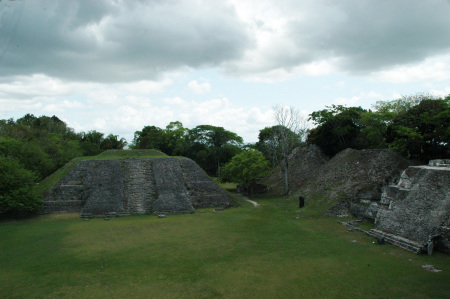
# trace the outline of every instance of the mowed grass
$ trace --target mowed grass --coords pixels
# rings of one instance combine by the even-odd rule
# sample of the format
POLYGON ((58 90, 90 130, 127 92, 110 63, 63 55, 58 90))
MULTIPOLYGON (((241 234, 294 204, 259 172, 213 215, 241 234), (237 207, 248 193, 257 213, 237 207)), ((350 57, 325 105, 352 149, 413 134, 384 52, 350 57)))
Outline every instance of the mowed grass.
POLYGON ((389 245, 375 245, 372 239, 360 233, 347 231, 346 227, 339 225, 336 218, 317 217, 315 211, 308 208, 297 210, 295 201, 282 198, 254 197, 261 205, 257 208, 242 200, 240 207, 215 212, 211 209, 202 209, 191 215, 170 215, 162 219, 149 215, 115 218, 108 221, 97 219, 86 221, 75 214, 46 215, 27 220, 0 222, 0 298, 257 298, 450 298, 450 257, 442 254, 430 256, 413 254, 389 245), (429 263, 443 272, 434 273, 426 271, 421 267, 429 263))

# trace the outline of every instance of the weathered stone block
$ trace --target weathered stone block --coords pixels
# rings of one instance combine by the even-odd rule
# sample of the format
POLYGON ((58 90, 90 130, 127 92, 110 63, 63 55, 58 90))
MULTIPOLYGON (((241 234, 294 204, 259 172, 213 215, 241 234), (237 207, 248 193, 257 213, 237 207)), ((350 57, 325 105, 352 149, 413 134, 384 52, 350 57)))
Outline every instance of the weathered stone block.
MULTIPOLYGON (((440 228, 445 221, 449 218, 450 212, 450 168, 444 168, 424 166, 410 166, 402 175, 402 179, 397 186, 399 190, 396 197, 391 198, 389 209, 379 209, 375 223, 376 229, 416 241, 425 245, 430 236, 434 236, 440 234, 440 228), (406 186, 409 190, 407 193, 402 191, 406 186)), ((390 188, 391 191, 396 188, 390 188)))
POLYGON ((86 188, 82 195, 83 198, 86 198, 86 202, 81 212, 104 216, 112 212, 120 213, 124 212, 123 208, 124 196, 123 191, 122 170, 118 160, 88 160, 83 162, 88 165, 84 182, 92 188, 86 188))

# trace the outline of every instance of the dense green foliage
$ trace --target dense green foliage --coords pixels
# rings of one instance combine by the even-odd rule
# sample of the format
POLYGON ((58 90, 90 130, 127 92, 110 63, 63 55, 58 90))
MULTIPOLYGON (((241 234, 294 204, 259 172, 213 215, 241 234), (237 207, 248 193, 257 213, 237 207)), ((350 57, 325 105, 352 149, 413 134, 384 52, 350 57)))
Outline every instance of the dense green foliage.
POLYGON ((444 99, 424 94, 419 94, 403 98, 397 100, 385 102, 378 102, 374 107, 374 111, 363 109, 359 107, 330 106, 323 110, 311 113, 310 118, 318 126, 310 130, 307 141, 317 145, 327 154, 332 156, 346 148, 362 149, 367 148, 390 148, 397 151, 407 158, 419 160, 425 163, 432 159, 450 157, 450 95, 444 99))
POLYGON ((122 149, 126 144, 125 140, 111 134, 105 138, 103 133, 93 131, 77 134, 62 121, 55 116, 50 117, 44 116, 38 117, 28 114, 16 121, 12 119, 0 120, 0 167, 1 171, 0 186, 2 193, 0 197, 0 214, 6 214, 11 215, 31 213, 40 207, 41 199, 35 194, 35 184, 43 179, 77 156, 96 155, 107 149, 122 149))
POLYGON ((36 176, 33 172, 22 167, 17 160, 7 157, 0 156, 0 205, 0 211, 9 215, 16 216, 25 215, 31 213, 40 207, 42 203, 34 190, 36 176))
POLYGON ((222 127, 218 127, 209 125, 200 125, 192 129, 188 129, 184 128, 181 122, 172 122, 164 129, 153 126, 145 126, 142 131, 135 131, 133 143, 131 147, 135 149, 157 149, 169 155, 178 155, 188 157, 192 159, 197 163, 209 174, 216 175, 221 165, 225 163, 242 150, 243 139, 235 133, 226 130, 222 127))
POLYGON ((270 161, 272 166, 276 166, 284 158, 283 151, 283 139, 286 139, 289 146, 293 148, 300 146, 302 144, 300 136, 289 129, 280 125, 276 125, 271 127, 267 127, 259 131, 258 140, 256 144, 256 149, 263 153, 266 158, 270 161))
POLYGON ((362 128, 361 117, 365 110, 360 107, 352 107, 348 108, 340 105, 333 105, 323 110, 311 113, 310 118, 317 126, 317 128, 311 130, 308 136, 308 141, 317 145, 323 150, 325 154, 332 156, 337 153, 346 148, 353 148, 360 149, 364 147, 361 141, 360 134, 362 128))
POLYGON ((223 182, 232 182, 241 184, 249 190, 250 194, 253 194, 252 186, 256 179, 263 177, 269 174, 270 170, 269 163, 262 153, 256 150, 251 150, 247 151, 244 151, 238 154, 231 159, 225 166, 221 168, 220 175, 220 180, 223 182))
MULTIPOLYGON (((149 215, 113 218, 108 221, 101 219, 82 220, 77 214, 46 215, 27 220, 0 223, 0 294, 5 298, 242 298, 449 298, 450 256, 437 253, 432 256, 414 254, 387 244, 379 247, 370 236, 357 232, 349 232, 332 217, 315 217, 310 205, 298 211, 298 199, 257 197, 258 207, 242 200, 240 207, 214 213, 213 208, 189 215, 173 215, 162 219, 149 215), (425 271, 421 265, 431 264, 442 272, 437 273, 425 271)), ((363 223, 362 228, 369 229, 369 224, 363 223)))
MULTIPOLYGON (((444 98, 421 93, 391 101, 378 102, 373 106, 373 110, 367 110, 360 107, 348 107, 333 105, 310 114, 310 118, 317 126, 308 132, 307 142, 318 145, 326 155, 332 156, 346 148, 362 149, 369 148, 389 148, 397 151, 407 158, 419 160, 425 164, 431 159, 450 157, 450 95, 444 98)), ((106 150, 115 149, 123 149, 128 142, 114 134, 105 135, 94 130, 86 132, 76 133, 56 116, 46 116, 36 117, 30 113, 19 119, 0 120, 1 195, 0 200, 0 214, 15 214, 28 213, 40 207, 40 200, 34 191, 34 185, 45 178, 76 157, 95 156, 106 150)), ((157 149, 170 156, 184 156, 192 159, 211 175, 218 175, 221 167, 245 149, 258 149, 274 167, 283 161, 285 172, 285 190, 289 190, 287 171, 288 167, 288 156, 294 148, 304 143, 304 128, 295 109, 278 106, 274 112, 277 120, 277 125, 260 130, 258 143, 251 145, 243 146, 243 139, 235 133, 220 127, 208 125, 200 125, 192 129, 184 128, 181 122, 172 122, 163 129, 153 126, 146 126, 140 131, 135 132, 131 149, 157 149)))
POLYGON ((386 129, 386 140, 389 146, 409 158, 425 161, 436 158, 446 158, 450 156, 450 96, 443 100, 424 99, 420 103, 394 118, 391 125, 386 129))

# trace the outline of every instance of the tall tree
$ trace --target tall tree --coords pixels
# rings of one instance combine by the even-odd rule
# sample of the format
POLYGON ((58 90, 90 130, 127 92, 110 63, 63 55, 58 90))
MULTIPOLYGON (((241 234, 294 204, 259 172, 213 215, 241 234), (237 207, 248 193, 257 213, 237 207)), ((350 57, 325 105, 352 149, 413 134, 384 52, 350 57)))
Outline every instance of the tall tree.
POLYGON ((127 144, 126 140, 123 138, 118 139, 118 135, 110 134, 105 138, 103 139, 100 145, 100 149, 102 150, 119 149, 123 149, 127 144))
POLYGON ((139 149, 157 149, 162 151, 166 153, 167 149, 166 137, 164 130, 158 127, 154 126, 145 126, 142 131, 136 131, 134 135, 133 147, 139 149))
POLYGON ((364 124, 361 120, 362 117, 367 111, 359 107, 345 107, 341 105, 330 105, 325 109, 311 113, 309 118, 318 126, 310 131, 308 135, 308 142, 318 145, 326 155, 332 156, 344 149, 348 148, 361 149, 366 147, 366 141, 361 137, 361 132, 364 128, 364 124))
POLYGON ((290 191, 288 174, 289 164, 288 158, 294 148, 298 147, 303 142, 307 132, 307 123, 305 119, 295 107, 288 107, 279 105, 274 107, 274 114, 277 125, 272 127, 271 140, 266 143, 269 147, 268 151, 272 159, 282 159, 285 185, 285 194, 287 195, 290 191))
POLYGON ((200 125, 189 131, 189 140, 195 148, 195 144, 203 146, 211 151, 212 155, 211 159, 213 164, 209 168, 212 173, 216 174, 220 168, 220 164, 229 160, 239 151, 244 139, 235 133, 224 129, 223 127, 218 127, 210 125, 200 125))
POLYGON ((418 105, 414 106, 404 113, 396 116, 393 120, 391 125, 387 129, 387 139, 389 147, 396 150, 408 158, 420 160, 425 163, 432 159, 449 157, 450 153, 450 95, 445 99, 422 99, 418 105))
POLYGON ((405 113, 412 108, 417 105, 423 100, 427 99, 432 100, 437 100, 441 98, 429 93, 423 92, 419 92, 414 94, 406 96, 402 96, 398 99, 389 101, 378 101, 373 105, 373 109, 379 113, 383 114, 387 113, 391 116, 390 118, 392 119, 397 116, 405 113))
POLYGON ((271 161, 271 165, 275 166, 280 163, 283 159, 282 142, 281 136, 288 135, 290 140, 296 140, 297 144, 293 147, 301 146, 301 142, 300 138, 293 132, 288 129, 288 128, 277 125, 271 127, 267 127, 261 130, 258 136, 258 141, 256 144, 256 149, 263 153, 265 157, 271 161), (286 131, 285 134, 279 134, 280 131, 286 131))
POLYGON ((102 151, 100 147, 104 139, 104 134, 95 130, 90 130, 92 131, 86 132, 88 133, 82 132, 79 134, 81 139, 81 144, 80 144, 83 150, 84 155, 87 156, 92 156, 100 154, 102 151))
POLYGON ((85 141, 95 144, 99 146, 100 146, 104 138, 104 134, 95 130, 93 130, 86 133, 81 133, 82 135, 82 140, 85 141))
POLYGON ((184 128, 182 123, 178 121, 170 122, 166 127, 165 131, 167 147, 169 152, 165 154, 171 155, 182 155, 186 152, 189 145, 187 141, 188 129, 184 128))
POLYGON ((417 93, 407 96, 401 96, 399 99, 387 101, 378 101, 372 106, 373 110, 370 110, 361 114, 360 122, 364 125, 361 131, 362 135, 361 139, 366 142, 365 147, 370 148, 386 148, 390 147, 388 140, 388 130, 391 131, 395 119, 399 119, 414 107, 420 104, 424 100, 439 100, 440 98, 428 93, 420 92, 422 93, 417 93))

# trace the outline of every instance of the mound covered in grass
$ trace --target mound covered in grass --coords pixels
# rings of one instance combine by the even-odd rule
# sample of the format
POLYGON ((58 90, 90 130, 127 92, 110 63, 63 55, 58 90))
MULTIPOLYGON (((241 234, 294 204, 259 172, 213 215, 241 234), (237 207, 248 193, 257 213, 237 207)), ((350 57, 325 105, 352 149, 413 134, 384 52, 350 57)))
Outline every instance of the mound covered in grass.
MULTIPOLYGON (((376 150, 361 150, 347 149, 339 153, 330 159, 321 153, 318 147, 310 146, 298 149, 292 153, 289 159, 290 170, 289 175, 292 196, 302 196, 306 198, 306 203, 315 205, 330 214, 339 216, 348 215, 352 213, 361 218, 372 201, 380 201, 383 186, 396 181, 400 176, 401 172, 413 163, 391 150, 384 149, 376 150)), ((280 191, 280 186, 283 186, 283 176, 281 168, 276 168, 274 172, 263 181, 274 191, 280 191)))
MULTIPOLYGON (((306 182, 313 177, 318 170, 326 164, 329 159, 325 154, 323 154, 319 147, 315 145, 310 145, 306 147, 301 147, 294 149, 288 158, 288 165, 289 163, 288 173, 290 189, 296 191, 306 182)), ((262 183, 268 186, 272 193, 276 195, 284 195, 285 189, 283 167, 283 163, 280 163, 272 172, 270 175, 263 179, 262 183)))
POLYGON ((144 158, 146 153, 138 152, 137 158, 130 158, 130 154, 125 151, 111 151, 93 159, 77 161, 60 181, 45 194, 44 201, 44 208, 43 213, 68 212, 81 212, 81 215, 86 217, 121 216, 135 214, 157 213, 158 214, 193 213, 195 208, 216 206, 217 207, 229 207, 232 198, 212 180, 207 175, 195 162, 187 158, 165 157, 151 155, 152 159, 144 158))
POLYGON ((317 204, 321 204, 328 209, 328 213, 338 216, 346 215, 351 212, 357 216, 363 216, 364 212, 371 202, 376 202, 381 200, 382 187, 398 180, 402 171, 413 163, 391 150, 382 149, 380 150, 362 150, 346 149, 335 156, 319 169, 315 171, 315 175, 310 179, 300 188, 298 193, 308 199, 316 199, 317 204), (361 206, 361 210, 356 208, 361 206))
POLYGON ((150 149, 144 150, 107 150, 96 156, 88 156, 78 157, 69 162, 64 166, 59 169, 54 173, 39 183, 36 190, 42 197, 56 184, 66 175, 73 169, 77 162, 88 160, 103 159, 115 159, 138 158, 146 158, 169 157, 162 152, 158 150, 150 149))
POLYGON ((108 150, 103 152, 96 156, 94 156, 98 159, 116 159, 137 158, 149 158, 164 157, 168 157, 166 154, 158 150, 152 149, 135 149, 131 150, 108 150))

